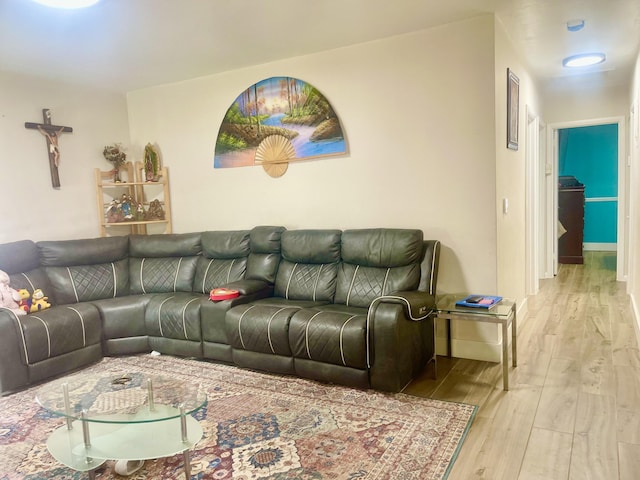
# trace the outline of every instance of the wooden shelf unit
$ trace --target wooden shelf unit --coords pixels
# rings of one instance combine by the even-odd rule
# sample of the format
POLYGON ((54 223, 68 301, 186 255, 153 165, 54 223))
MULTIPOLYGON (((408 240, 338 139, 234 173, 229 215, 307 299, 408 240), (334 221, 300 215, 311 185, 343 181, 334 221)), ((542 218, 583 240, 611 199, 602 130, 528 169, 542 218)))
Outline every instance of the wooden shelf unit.
POLYGON ((172 233, 172 227, 168 172, 167 167, 161 167, 157 181, 145 181, 145 172, 142 162, 136 162, 135 167, 128 161, 120 170, 120 174, 123 181, 119 182, 113 182, 113 171, 103 171, 96 167, 95 173, 97 189, 97 203, 101 236, 105 237, 117 231, 121 234, 129 233, 145 235, 151 233, 172 233), (164 220, 136 220, 116 222, 107 222, 107 212, 112 201, 121 198, 123 194, 130 196, 134 204, 141 203, 146 213, 152 200, 158 199, 164 211, 164 220), (154 226, 163 226, 163 229, 155 229, 154 226))

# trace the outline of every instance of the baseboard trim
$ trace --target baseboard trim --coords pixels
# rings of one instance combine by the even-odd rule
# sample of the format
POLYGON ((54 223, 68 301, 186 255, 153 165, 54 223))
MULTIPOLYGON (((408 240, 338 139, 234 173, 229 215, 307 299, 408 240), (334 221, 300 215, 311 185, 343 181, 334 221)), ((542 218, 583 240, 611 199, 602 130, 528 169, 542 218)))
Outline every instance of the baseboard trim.
POLYGON ((606 251, 617 252, 617 243, 602 243, 588 242, 583 244, 583 251, 606 251))

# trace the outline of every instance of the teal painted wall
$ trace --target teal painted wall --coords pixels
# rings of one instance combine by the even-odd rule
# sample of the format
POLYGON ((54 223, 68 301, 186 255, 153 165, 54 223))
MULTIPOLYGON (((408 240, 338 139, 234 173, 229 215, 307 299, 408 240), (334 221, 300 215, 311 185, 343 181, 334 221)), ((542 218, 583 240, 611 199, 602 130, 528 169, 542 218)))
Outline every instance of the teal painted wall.
POLYGON ((559 131, 559 176, 572 175, 585 185, 585 194, 584 243, 617 243, 617 201, 595 202, 588 202, 589 198, 617 197, 618 187, 618 125, 614 124, 564 129, 559 131))

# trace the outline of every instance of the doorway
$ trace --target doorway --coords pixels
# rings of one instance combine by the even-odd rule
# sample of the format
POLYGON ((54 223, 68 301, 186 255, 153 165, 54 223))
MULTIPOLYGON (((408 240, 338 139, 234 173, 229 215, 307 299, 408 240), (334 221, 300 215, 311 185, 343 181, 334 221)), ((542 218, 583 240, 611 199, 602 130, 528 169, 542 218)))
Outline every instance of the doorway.
POLYGON ((616 256, 616 277, 618 281, 625 281, 628 275, 626 252, 627 241, 626 224, 625 220, 629 207, 626 192, 626 185, 627 181, 625 163, 625 117, 608 118, 571 122, 549 125, 548 137, 549 156, 552 160, 552 175, 554 180, 553 187, 548 189, 545 193, 546 199, 552 206, 548 211, 546 222, 547 230, 553 233, 552 240, 553 248, 550 256, 547 251, 546 264, 552 267, 554 275, 558 272, 558 251, 557 247, 558 231, 558 184, 560 148, 560 130, 575 128, 579 127, 598 126, 613 124, 617 125, 617 205, 615 216, 617 241, 615 246, 616 256))

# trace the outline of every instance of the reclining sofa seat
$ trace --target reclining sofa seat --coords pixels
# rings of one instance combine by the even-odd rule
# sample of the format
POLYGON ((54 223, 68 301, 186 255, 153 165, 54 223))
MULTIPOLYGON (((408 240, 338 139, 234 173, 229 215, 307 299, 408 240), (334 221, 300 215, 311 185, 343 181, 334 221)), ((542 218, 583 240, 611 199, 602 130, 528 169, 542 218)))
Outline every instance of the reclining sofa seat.
POLYGON ((235 364, 252 368, 294 374, 303 377, 364 388, 399 391, 435 356, 433 345, 434 333, 435 285, 439 247, 436 241, 424 241, 421 230, 366 229, 362 230, 311 230, 285 231, 282 235, 282 256, 273 297, 231 308, 226 315, 226 326, 235 364))
POLYGON ((27 240, 0 245, 0 268, 9 274, 12 288, 43 289, 53 307, 21 317, 0 307, 0 395, 96 362, 104 355, 135 354, 157 350, 162 353, 191 356, 355 386, 398 391, 433 357, 433 323, 428 314, 433 307, 439 250, 438 242, 422 240, 422 232, 383 229, 347 231, 331 230, 286 231, 283 227, 257 227, 246 231, 115 237, 78 240, 34 242, 27 240), (240 297, 213 303, 208 297, 209 290, 221 286, 238 289, 240 297))

